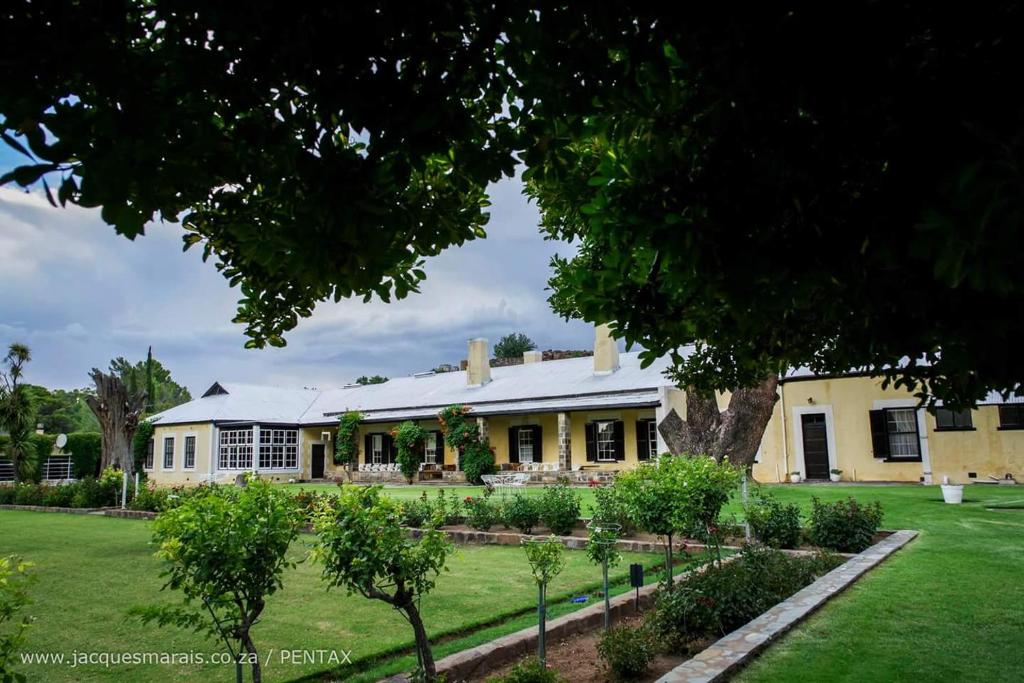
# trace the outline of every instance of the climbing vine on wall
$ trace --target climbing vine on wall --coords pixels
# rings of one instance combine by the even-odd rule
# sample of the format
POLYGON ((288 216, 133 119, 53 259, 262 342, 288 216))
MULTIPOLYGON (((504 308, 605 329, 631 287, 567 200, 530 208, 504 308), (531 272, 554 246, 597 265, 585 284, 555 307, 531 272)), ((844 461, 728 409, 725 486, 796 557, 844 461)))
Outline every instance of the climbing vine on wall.
POLYGON ((486 439, 481 439, 479 428, 475 421, 468 417, 472 407, 456 404, 440 410, 438 417, 446 442, 461 455, 461 465, 468 482, 472 484, 480 484, 482 475, 493 473, 495 469, 495 460, 493 450, 486 439))
POLYGON ((418 470, 421 459, 421 450, 426 434, 420 426, 411 421, 405 421, 395 428, 391 433, 397 448, 397 464, 409 484, 413 484, 413 479, 418 470))
POLYGON ((337 436, 335 441, 334 464, 349 466, 353 463, 358 461, 359 450, 358 427, 364 415, 357 411, 349 411, 340 416, 337 436))

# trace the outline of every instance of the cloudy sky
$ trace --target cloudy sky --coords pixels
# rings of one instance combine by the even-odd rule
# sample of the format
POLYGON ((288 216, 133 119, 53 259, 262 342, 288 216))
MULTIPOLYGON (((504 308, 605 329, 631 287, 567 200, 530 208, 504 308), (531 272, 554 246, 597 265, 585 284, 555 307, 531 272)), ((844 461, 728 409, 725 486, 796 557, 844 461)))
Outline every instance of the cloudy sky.
MULTIPOLYGON (((245 350, 242 326, 231 324, 238 295, 210 264, 202 263, 198 248, 182 253, 180 228, 155 222, 134 242, 119 236, 99 218, 99 212, 77 208, 53 209, 40 194, 0 187, 0 343, 4 348, 13 341, 28 343, 34 353, 27 380, 51 387, 71 388, 88 384, 87 372, 93 367, 105 368, 114 356, 142 360, 150 343, 156 355, 195 396, 215 380, 290 386, 338 386, 362 374, 406 375, 465 357, 466 341, 473 336, 486 336, 492 343, 505 333, 522 330, 542 348, 589 348, 593 340, 591 327, 579 322, 566 323, 549 311, 545 289, 551 255, 570 247, 542 240, 537 230, 538 211, 521 196, 519 182, 507 181, 493 187, 489 236, 427 261, 428 278, 421 293, 398 303, 348 301, 322 304, 290 334, 285 349, 245 350)), ((5 171, 18 161, 7 149, 0 151, 0 169, 5 171)))

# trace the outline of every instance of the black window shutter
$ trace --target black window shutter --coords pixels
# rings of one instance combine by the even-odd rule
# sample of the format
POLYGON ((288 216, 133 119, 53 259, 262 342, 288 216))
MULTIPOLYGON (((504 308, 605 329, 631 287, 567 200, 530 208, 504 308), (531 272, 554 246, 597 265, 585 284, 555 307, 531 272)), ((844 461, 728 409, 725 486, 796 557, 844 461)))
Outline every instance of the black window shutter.
POLYGON ((538 425, 532 427, 533 433, 534 462, 543 462, 542 445, 542 427, 538 425))
POLYGON ((624 423, 621 421, 615 421, 613 424, 616 460, 621 461, 625 459, 624 436, 624 423))
POLYGON ((444 465, 445 454, 444 436, 441 431, 436 431, 436 452, 435 463, 444 465))
POLYGON ((586 446, 586 460, 589 462, 597 462, 596 432, 596 424, 592 422, 585 424, 586 446))
POLYGON ((509 463, 518 463, 519 461, 518 427, 509 427, 508 431, 509 451, 509 463))
POLYGON ((869 411, 870 426, 871 430, 872 446, 875 458, 884 458, 890 456, 890 450, 888 428, 886 413, 884 409, 869 411))
POLYGON ((636 428, 637 456, 638 460, 647 460, 650 454, 649 427, 650 420, 645 419, 643 420, 637 420, 635 424, 636 428))
POLYGON ((367 433, 364 438, 364 463, 368 464, 372 462, 372 434, 367 433))

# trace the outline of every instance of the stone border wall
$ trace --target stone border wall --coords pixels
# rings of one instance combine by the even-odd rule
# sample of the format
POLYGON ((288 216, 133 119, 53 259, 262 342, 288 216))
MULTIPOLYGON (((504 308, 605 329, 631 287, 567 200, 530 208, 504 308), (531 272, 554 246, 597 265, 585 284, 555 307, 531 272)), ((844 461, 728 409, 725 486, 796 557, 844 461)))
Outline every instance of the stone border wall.
MULTIPOLYGON (((849 556, 845 563, 703 651, 658 679, 658 683, 707 683, 724 680, 773 640, 787 631, 915 537, 918 532, 902 530, 894 533, 858 555, 849 556)), ((531 626, 485 644, 450 655, 437 662, 437 672, 454 683, 488 672, 535 651, 537 642, 537 626, 531 626)), ((603 622, 603 601, 547 622, 547 638, 554 640, 599 628, 603 622)), ((629 591, 610 599, 613 620, 636 613, 635 592, 629 591)), ((654 583, 639 589, 639 604, 641 611, 652 603, 658 584, 654 583)), ((675 576, 675 582, 684 581, 693 574, 704 570, 705 566, 675 576)), ((518 544, 520 534, 487 534, 497 536, 514 536, 518 544)), ((791 554, 805 554, 809 551, 787 551, 791 554)), ((562 540, 586 541, 562 536, 562 540)), ((722 560, 731 561, 735 556, 722 560)))
POLYGON ((660 678, 656 683, 708 683, 727 680, 740 668, 750 662, 760 651, 801 622, 826 603, 851 585, 865 573, 882 562, 917 536, 917 531, 900 530, 859 554, 766 612, 718 641, 660 678))
POLYGON ((114 508, 72 508, 41 506, 9 505, 0 505, 0 510, 28 511, 73 514, 93 514, 112 517, 134 519, 144 519, 151 520, 158 514, 154 512, 114 508))

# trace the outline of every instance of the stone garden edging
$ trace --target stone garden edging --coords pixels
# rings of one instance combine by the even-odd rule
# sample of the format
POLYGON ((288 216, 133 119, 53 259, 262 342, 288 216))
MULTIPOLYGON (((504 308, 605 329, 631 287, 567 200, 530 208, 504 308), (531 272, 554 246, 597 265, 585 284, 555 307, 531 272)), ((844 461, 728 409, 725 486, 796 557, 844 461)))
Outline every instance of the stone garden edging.
POLYGON ((93 514, 119 518, 152 520, 158 513, 147 511, 134 510, 115 508, 74 508, 43 506, 34 506, 5 504, 0 506, 0 510, 7 510, 75 514, 93 514))
MULTIPOLYGON (((538 635, 538 626, 531 626, 470 649, 461 651, 443 658, 436 663, 436 674, 445 676, 449 682, 457 682, 494 669, 536 650, 538 635)), ((548 621, 546 627, 547 638, 552 640, 590 631, 600 627, 604 618, 604 602, 600 601, 592 605, 548 621)), ((609 599, 613 621, 636 613, 637 601, 641 610, 652 604, 659 583, 651 583, 635 591, 628 591, 609 599)), ((675 575, 674 582, 681 582, 693 574, 704 570, 704 566, 675 575)), ((408 680, 403 675, 387 680, 408 680)), ((734 557, 723 558, 722 562, 730 562, 734 557)))
POLYGON ((709 683, 726 680, 772 642, 800 623, 831 599, 847 588, 868 571, 878 565, 917 536, 917 531, 899 530, 867 549, 756 618, 716 642, 658 679, 656 683, 709 683))

